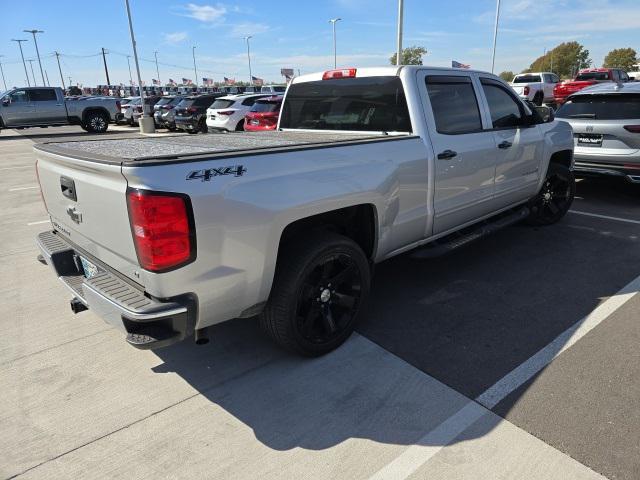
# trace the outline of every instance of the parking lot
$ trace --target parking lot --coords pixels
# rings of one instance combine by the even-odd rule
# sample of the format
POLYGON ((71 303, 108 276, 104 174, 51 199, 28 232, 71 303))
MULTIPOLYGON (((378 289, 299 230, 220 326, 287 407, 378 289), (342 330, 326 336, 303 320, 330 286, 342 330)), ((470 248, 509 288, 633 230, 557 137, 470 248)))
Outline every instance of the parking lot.
MULTIPOLYGON (((0 423, 2 427, 0 473, 3 478, 232 478, 591 479, 602 478, 634 480, 640 478, 640 327, 638 320, 640 309, 640 187, 616 180, 580 178, 572 211, 557 225, 540 228, 515 225, 445 257, 424 260, 417 250, 377 265, 370 304, 355 334, 343 347, 324 357, 308 361, 282 352, 260 335, 253 320, 234 320, 212 328, 210 344, 198 347, 190 341, 152 352, 135 350, 91 311, 74 316, 69 309, 67 289, 36 258, 35 234, 50 228, 35 179, 33 142, 90 137, 78 127, 5 131, 0 136, 2 219, 2 336, 0 342, 0 423)), ((107 137, 138 136, 137 129, 111 128, 107 137)))

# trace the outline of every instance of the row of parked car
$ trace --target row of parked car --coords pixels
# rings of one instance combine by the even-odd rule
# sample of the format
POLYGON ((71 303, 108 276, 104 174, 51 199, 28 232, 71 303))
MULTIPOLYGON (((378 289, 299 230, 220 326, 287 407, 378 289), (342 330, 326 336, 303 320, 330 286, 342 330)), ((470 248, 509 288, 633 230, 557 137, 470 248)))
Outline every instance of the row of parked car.
POLYGON ((220 131, 243 131, 272 130, 276 128, 283 96, 271 93, 246 93, 227 95, 220 93, 181 96, 153 96, 145 97, 143 106, 140 97, 131 97, 121 100, 120 111, 116 117, 116 124, 137 125, 144 109, 147 115, 153 115, 156 128, 164 128, 170 131, 182 130, 192 134, 206 132, 210 129, 220 131))
POLYGON ((630 77, 625 70, 617 68, 591 68, 579 70, 575 79, 561 82, 557 74, 550 72, 525 73, 516 75, 510 85, 522 99, 530 101, 537 105, 545 103, 557 106, 562 105, 566 100, 568 96, 584 88, 601 83, 625 83, 636 80, 634 77, 630 77))

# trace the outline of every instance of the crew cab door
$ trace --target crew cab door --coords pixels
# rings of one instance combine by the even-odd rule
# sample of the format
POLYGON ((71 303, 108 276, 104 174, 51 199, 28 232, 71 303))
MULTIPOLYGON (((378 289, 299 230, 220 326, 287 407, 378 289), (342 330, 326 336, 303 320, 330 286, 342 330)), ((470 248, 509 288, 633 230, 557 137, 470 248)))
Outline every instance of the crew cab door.
POLYGON ((38 118, 38 123, 45 123, 49 124, 58 123, 67 123, 67 115, 63 98, 58 98, 55 88, 38 88, 36 89, 31 89, 29 93, 31 100, 35 107, 36 114, 38 118))
POLYGON ((491 203, 494 193, 494 181, 496 162, 496 147, 492 132, 483 130, 481 107, 479 100, 479 85, 475 74, 464 72, 446 72, 425 70, 418 73, 418 84, 423 97, 424 111, 435 156, 434 193, 434 211, 433 234, 439 234, 476 220, 491 211, 491 203))
POLYGON ((17 89, 7 96, 3 97, 3 102, 0 109, 0 114, 6 127, 29 125, 37 122, 37 117, 34 105, 30 98, 29 90, 25 89, 17 89), (8 102, 4 101, 8 99, 8 102))
POLYGON ((496 160, 495 175, 495 194, 494 209, 498 209, 531 197, 536 193, 543 153, 542 133, 538 125, 530 124, 530 113, 520 99, 504 84, 493 78, 480 76, 480 82, 483 93, 483 100, 486 104, 485 110, 490 115, 488 127, 494 138, 494 156, 496 160))

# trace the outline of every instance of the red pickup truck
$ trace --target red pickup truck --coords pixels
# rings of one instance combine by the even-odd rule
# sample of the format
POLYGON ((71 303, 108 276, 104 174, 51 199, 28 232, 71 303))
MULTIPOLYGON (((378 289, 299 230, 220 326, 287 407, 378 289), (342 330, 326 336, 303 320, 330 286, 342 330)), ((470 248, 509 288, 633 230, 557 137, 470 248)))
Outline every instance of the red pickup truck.
POLYGON ((557 105, 563 104, 568 96, 586 87, 596 84, 606 82, 627 82, 631 80, 624 70, 617 68, 590 68, 579 70, 575 79, 559 83, 553 88, 554 100, 557 105))

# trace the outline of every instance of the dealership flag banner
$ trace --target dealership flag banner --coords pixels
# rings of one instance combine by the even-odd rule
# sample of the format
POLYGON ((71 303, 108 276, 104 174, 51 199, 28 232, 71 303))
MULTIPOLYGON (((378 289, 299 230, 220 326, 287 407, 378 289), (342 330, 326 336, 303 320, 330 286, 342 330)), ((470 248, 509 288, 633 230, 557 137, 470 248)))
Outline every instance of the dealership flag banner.
POLYGON ((236 79, 232 78, 223 77, 224 79, 225 84, 229 85, 233 85, 235 84, 235 80, 236 79))
POLYGON ((456 68, 469 69, 471 66, 469 64, 465 64, 452 60, 452 68, 456 68))
POLYGON ((213 79, 204 77, 202 78, 203 84, 203 85, 212 86, 214 82, 213 83, 213 79))
POLYGON ((176 82, 172 79, 169 79, 169 85, 174 86, 176 86, 176 82))
POLYGON ((291 68, 281 68, 281 75, 284 76, 287 82, 290 82, 291 80, 294 76, 294 70, 291 68))
POLYGON ((191 79, 183 78, 182 79, 182 84, 185 85, 192 85, 193 83, 191 79))
POLYGON ((160 85, 160 81, 156 79, 152 79, 152 84, 155 85, 160 85))
POLYGON ((261 86, 264 84, 264 80, 263 79, 258 77, 252 76, 252 82, 257 86, 261 86))

